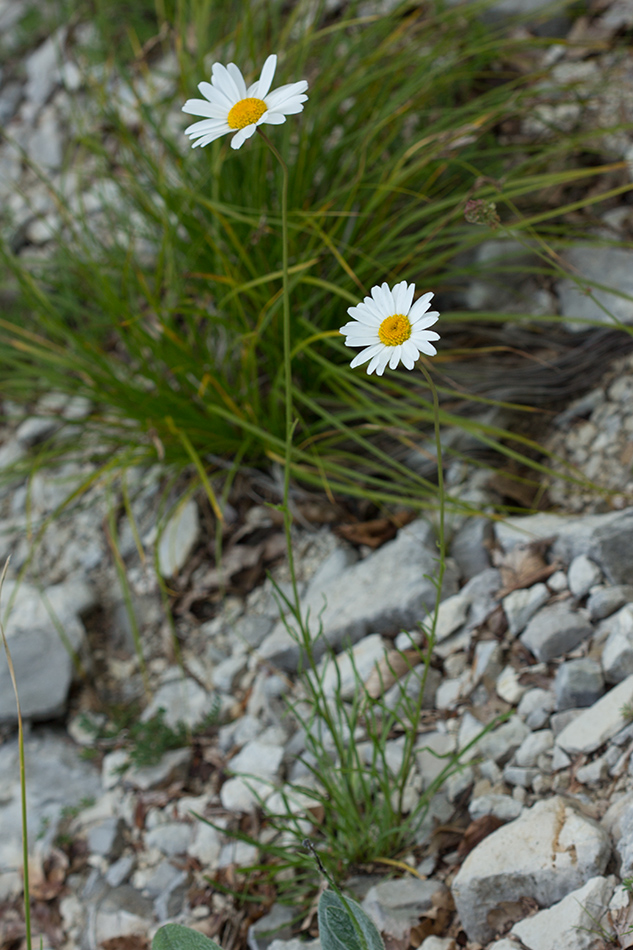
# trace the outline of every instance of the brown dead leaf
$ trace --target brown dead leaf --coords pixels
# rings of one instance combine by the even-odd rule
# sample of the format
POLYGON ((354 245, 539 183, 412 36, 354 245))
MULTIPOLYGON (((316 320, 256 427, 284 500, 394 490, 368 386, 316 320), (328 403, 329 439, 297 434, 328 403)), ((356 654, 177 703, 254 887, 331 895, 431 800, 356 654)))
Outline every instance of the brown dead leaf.
POLYGON ((495 815, 484 815, 470 823, 466 829, 457 850, 458 859, 462 860, 482 841, 491 833, 505 823, 495 815))
POLYGON ((393 650, 388 652, 376 664, 365 682, 365 687, 370 698, 375 700, 379 698, 399 679, 415 667, 420 661, 420 656, 417 650, 412 649, 403 651, 393 650))
POLYGON ((533 898, 525 897, 517 901, 505 901, 501 902, 492 910, 487 914, 487 921, 489 925, 497 935, 507 933, 514 924, 527 917, 534 915, 539 910, 539 906, 533 898))
POLYGON ((64 885, 69 864, 68 856, 60 850, 53 847, 43 862, 37 855, 30 859, 29 866, 29 880, 31 895, 36 900, 49 901, 58 896, 64 885))
POLYGON ((358 523, 341 525, 334 529, 334 532, 344 539, 355 544, 363 544, 375 550, 388 541, 393 539, 400 528, 412 521, 415 516, 414 512, 402 511, 396 513, 389 517, 380 518, 358 523))
POLYGON ((118 936, 104 940, 98 945, 104 950, 146 950, 149 946, 149 942, 146 936, 139 934, 118 936))
POLYGON ((530 587, 537 583, 545 580, 559 568, 559 563, 547 564, 544 556, 555 538, 548 538, 517 545, 505 554, 494 550, 492 556, 493 564, 499 568, 504 586, 497 593, 497 598, 501 599, 514 590, 530 587))

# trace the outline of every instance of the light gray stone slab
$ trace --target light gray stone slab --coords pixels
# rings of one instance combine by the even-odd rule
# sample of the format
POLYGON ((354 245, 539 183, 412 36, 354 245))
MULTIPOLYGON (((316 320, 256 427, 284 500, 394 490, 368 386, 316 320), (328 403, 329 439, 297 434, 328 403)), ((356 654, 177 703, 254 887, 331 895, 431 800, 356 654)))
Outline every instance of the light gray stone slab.
POLYGON ((623 607, 611 620, 612 628, 604 645, 601 659, 602 667, 606 681, 610 683, 618 683, 633 673, 633 604, 623 607))
POLYGON ((575 610, 565 601, 544 607, 533 616, 520 638, 522 644, 529 649, 538 660, 546 662, 571 650, 593 634, 593 628, 589 621, 587 612, 583 609, 575 610))
MULTIPOLYGON (((557 283, 557 288, 562 314, 566 318, 566 326, 573 331, 586 329, 587 321, 602 325, 617 326, 617 322, 627 324, 633 322, 633 301, 596 286, 591 287, 592 295, 585 294, 586 283, 578 284, 570 279, 565 279, 557 283)), ((565 254, 568 264, 586 281, 611 288, 627 295, 633 295, 633 251, 625 248, 583 244, 569 249, 565 254)))
POLYGON ((556 707, 558 711, 574 708, 579 708, 591 706, 604 694, 605 688, 603 675, 599 664, 595 660, 586 657, 567 661, 561 664, 558 669, 555 680, 556 707))
POLYGON ((198 507, 194 499, 190 499, 183 505, 178 507, 169 520, 160 537, 158 556, 159 571, 162 577, 168 578, 177 574, 185 564, 198 539, 200 530, 198 507))
MULTIPOLYGON (((410 629, 423 618, 435 601, 435 587, 424 576, 436 573, 436 552, 433 532, 429 524, 420 519, 400 530, 397 537, 363 560, 346 568, 324 588, 302 600, 303 617, 309 616, 313 638, 322 625, 323 637, 314 644, 317 658, 324 652, 326 641, 336 648, 345 641, 355 643, 368 633, 396 633, 401 628, 410 629)), ((295 670, 303 653, 299 645, 280 621, 259 648, 262 657, 285 669, 295 670)), ((455 568, 448 570, 445 580, 445 595, 453 594, 456 586, 455 568)))
POLYGON ((555 905, 521 921, 513 926, 511 933, 520 939, 527 950, 600 950, 604 945, 602 936, 597 929, 597 923, 602 921, 617 882, 616 878, 612 875, 608 877, 597 876, 590 878, 582 887, 570 893, 555 905))
POLYGON ((420 917, 434 907, 434 897, 438 897, 447 891, 446 886, 441 882, 434 880, 425 880, 409 877, 395 880, 388 880, 372 887, 368 892, 362 904, 363 909, 372 919, 380 931, 388 933, 396 940, 402 940, 418 922, 420 917))
POLYGON ((633 585, 625 585, 606 586, 591 593, 586 605, 591 619, 594 622, 607 618, 627 604, 633 602, 633 585))
POLYGON ((568 570, 568 582, 570 591, 575 597, 580 599, 587 595, 590 589, 602 581, 602 573, 600 567, 591 559, 585 555, 581 554, 574 558, 571 563, 568 570))
POLYGON ((504 598, 502 604, 508 623, 509 632, 513 635, 517 635, 521 633, 531 618, 540 608, 546 604, 550 597, 550 592, 545 584, 540 583, 528 588, 524 588, 513 591, 504 598))
POLYGON ((498 818, 504 822, 511 821, 519 817, 523 810, 523 805, 518 801, 509 795, 495 793, 491 793, 472 799, 468 807, 470 816, 472 820, 476 820, 487 815, 491 815, 498 818))
POLYGON ((584 710, 557 735, 557 745, 570 754, 583 753, 590 753, 596 750, 627 725, 631 718, 626 715, 626 709, 633 701, 633 674, 608 692, 592 706, 584 710))
POLYGON ((486 943, 495 936, 488 918, 490 913, 504 902, 530 897, 543 907, 551 906, 604 870, 609 859, 611 849, 608 835, 598 824, 576 811, 569 801, 557 796, 537 803, 514 821, 503 826, 484 839, 467 857, 452 884, 452 891, 461 922, 470 940, 486 943))

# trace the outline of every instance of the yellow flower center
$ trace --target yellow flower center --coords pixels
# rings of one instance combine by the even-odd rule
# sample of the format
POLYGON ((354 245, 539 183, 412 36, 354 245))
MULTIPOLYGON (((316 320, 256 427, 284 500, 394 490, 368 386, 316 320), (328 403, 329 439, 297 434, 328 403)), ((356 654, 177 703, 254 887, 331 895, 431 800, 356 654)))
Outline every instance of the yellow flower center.
POLYGON ((267 106, 263 100, 258 98, 245 98, 236 103, 229 112, 227 119, 229 126, 234 129, 241 129, 256 122, 267 110, 267 106))
POLYGON ((396 314, 383 320, 378 330, 379 340, 386 346, 395 346, 401 344, 411 337, 411 325, 407 316, 400 314, 396 314))

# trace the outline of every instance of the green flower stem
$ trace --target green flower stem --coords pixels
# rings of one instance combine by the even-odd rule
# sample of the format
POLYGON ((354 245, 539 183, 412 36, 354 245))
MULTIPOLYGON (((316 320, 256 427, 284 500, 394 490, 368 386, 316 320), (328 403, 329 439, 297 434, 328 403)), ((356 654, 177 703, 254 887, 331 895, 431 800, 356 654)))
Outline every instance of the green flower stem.
POLYGON ((284 380, 285 398, 285 453, 283 503, 282 508, 289 569, 292 585, 294 609, 300 622, 300 604, 296 580, 291 535, 292 516, 289 505, 289 493, 290 471, 294 425, 293 416, 290 319, 288 248, 288 168, 280 153, 259 126, 257 130, 281 166, 282 174, 281 212, 282 222, 282 279, 284 380))
MULTIPOLYGON (((30 907, 28 843, 26 789, 23 724, 15 673, 8 643, 0 616, 0 633, 6 654, 11 679, 15 695, 18 725, 19 764, 20 774, 21 804, 23 855, 24 879, 24 904, 26 939, 27 950, 32 950, 30 907)), ((0 577, 0 595, 4 582, 10 561, 7 559, 0 577)))
POLYGON ((445 500, 442 451, 440 429, 439 404, 437 389, 429 372, 421 359, 417 363, 424 376, 432 396, 433 402, 434 429, 436 446, 439 511, 438 540, 439 564, 437 576, 434 580, 436 590, 435 601, 430 628, 427 632, 427 640, 424 670, 421 679, 419 695, 415 709, 416 722, 411 722, 411 727, 406 734, 402 765, 399 772, 401 779, 398 800, 398 813, 402 817, 406 782, 411 770, 417 734, 417 722, 422 711, 422 707, 432 652, 435 644, 438 614, 441 601, 443 581, 446 567, 445 532, 445 500))

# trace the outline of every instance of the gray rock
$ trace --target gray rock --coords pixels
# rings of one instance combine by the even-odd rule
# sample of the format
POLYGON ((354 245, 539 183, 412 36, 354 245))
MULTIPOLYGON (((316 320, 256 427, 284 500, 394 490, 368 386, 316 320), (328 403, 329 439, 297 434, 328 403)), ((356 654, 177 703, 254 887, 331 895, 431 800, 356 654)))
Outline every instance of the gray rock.
POLYGON ((610 616, 626 604, 633 602, 633 585, 615 585, 617 586, 604 587, 592 592, 587 602, 586 606, 592 621, 595 622, 610 616))
POLYGON ((609 772, 609 765, 603 756, 602 756, 576 770, 575 775, 576 780, 585 785, 592 787, 596 786, 608 778, 609 772))
MULTIPOLYGON (((420 664, 396 682, 384 695, 381 701, 386 709, 393 710, 401 703, 405 695, 412 699, 418 699, 425 673, 425 666, 420 664)), ((441 678, 441 672, 430 666, 426 672, 426 680, 424 686, 424 697, 422 703, 422 709, 433 709, 435 704, 435 698, 441 678)))
POLYGON ((561 602, 544 607, 533 616, 520 638, 521 642, 542 662, 546 662, 571 650, 594 633, 585 610, 573 610, 567 602, 561 602))
POLYGON ((583 710, 581 709, 569 709, 559 712, 553 713, 550 718, 550 726, 555 736, 557 736, 572 722, 582 714, 583 710))
POLYGON ((144 897, 130 885, 123 885, 110 891, 101 902, 96 913, 94 938, 96 945, 113 938, 141 934, 146 934, 153 921, 153 910, 152 903, 149 899, 144 897))
MULTIPOLYGON (((556 284, 562 315, 567 318, 566 325, 570 330, 581 330, 586 328, 584 321, 588 320, 594 323, 612 325, 614 319, 625 324, 633 322, 633 304, 630 300, 594 286, 591 297, 585 293, 585 283, 578 284, 570 279, 564 279, 556 284)), ((581 244, 568 250, 565 256, 574 273, 582 275, 584 281, 610 287, 627 295, 633 294, 633 251, 622 248, 581 244)))
POLYGON ((183 506, 178 506, 165 527, 160 537, 158 555, 158 561, 159 571, 162 577, 169 578, 177 574, 185 564, 197 542, 200 530, 198 507, 194 499, 190 499, 183 506))
POLYGON ((602 525, 592 533, 590 551, 591 557, 600 564, 609 583, 619 585, 627 585, 633 575, 633 509, 628 509, 619 513, 619 517, 602 525))
POLYGON ((121 856, 125 843, 124 833, 125 824, 121 818, 109 817, 88 828, 86 836, 88 849, 91 853, 100 855, 114 861, 121 856))
POLYGON ((483 731, 484 727, 473 715, 467 712, 463 717, 458 736, 458 746, 460 750, 465 750, 467 745, 474 741, 473 745, 462 753, 461 761, 469 761, 480 756, 501 764, 507 761, 531 732, 518 716, 512 717, 478 739, 479 734, 483 731))
POLYGON ((563 662, 557 672, 555 680, 556 708, 560 711, 568 709, 591 706, 604 694, 605 688, 602 672, 598 663, 590 658, 581 658, 563 662))
POLYGON ((173 864, 169 860, 165 859, 152 869, 141 873, 135 877, 136 886, 142 890, 143 895, 155 899, 167 890, 181 882, 181 871, 173 864))
POLYGON ((121 857, 110 866, 105 875, 105 881, 111 888, 115 888, 126 882, 136 867, 136 854, 129 854, 121 857))
MULTIPOLYGON (((316 674, 319 678, 324 695, 329 699, 333 699, 337 694, 343 700, 349 700, 353 698, 360 683, 364 683, 375 668, 376 663, 383 659, 386 649, 386 643, 379 634, 371 634, 360 641, 348 652, 343 653, 336 657, 328 656, 321 663, 316 674)), ((308 674, 314 681, 315 674, 308 674)))
POLYGON ((321 950, 321 943, 318 938, 311 941, 305 941, 299 937, 288 940, 275 939, 268 945, 268 950, 321 950))
POLYGON ((248 614, 236 620, 232 627, 231 635, 234 636, 237 642, 244 642, 249 648, 258 648, 273 628, 274 622, 271 618, 264 616, 253 616, 248 614))
POLYGON ((362 904, 363 909, 372 919, 380 931, 388 933, 396 940, 402 940, 419 921, 420 917, 434 907, 434 898, 448 891, 443 883, 432 880, 420 880, 416 878, 402 878, 397 880, 388 880, 372 887, 368 892, 362 904))
POLYGON ((199 860, 205 870, 214 870, 217 865, 222 847, 220 835, 216 829, 202 821, 198 821, 195 826, 194 839, 188 850, 189 855, 199 860))
POLYGON ((507 619, 509 632, 514 636, 520 634, 532 617, 550 598, 550 592, 547 586, 541 582, 529 588, 524 588, 513 591, 502 600, 503 609, 507 619))
POLYGON ((192 824, 180 822, 167 822, 156 826, 145 835, 145 844, 148 848, 153 847, 157 848, 168 857, 187 853, 188 849, 192 842, 194 829, 192 824))
POLYGON ((236 654, 227 658, 215 667, 212 674, 213 684, 215 688, 221 692, 227 693, 231 693, 235 682, 239 676, 243 673, 247 666, 249 657, 245 654, 236 654))
POLYGON ((626 711, 633 701, 633 674, 608 692, 592 706, 586 709, 564 728, 557 737, 557 744, 565 751, 571 754, 581 753, 590 753, 596 750, 627 725, 630 719, 626 711))
POLYGON ((618 873, 621 879, 629 878, 633 873, 633 793, 630 792, 610 806, 602 821, 603 826, 609 831, 614 841, 616 852, 620 862, 618 873))
POLYGON ((573 559, 568 570, 568 578, 569 588, 571 592, 576 598, 580 599, 586 596, 591 588, 600 583, 602 576, 601 568, 592 560, 585 555, 581 554, 573 559))
POLYGON ((627 676, 633 673, 633 604, 623 607, 612 619, 612 628, 604 645, 601 661, 606 681, 613 684, 620 682, 627 676))
POLYGON ((518 705, 517 713, 531 730, 541 729, 547 722, 555 707, 556 702, 555 697, 551 690, 536 687, 525 692, 518 705))
POLYGON ((189 875, 186 870, 180 870, 174 878, 154 901, 154 910, 159 922, 163 923, 174 918, 182 913, 184 907, 186 895, 189 884, 189 875))
POLYGON ((506 702, 512 705, 518 704, 527 689, 528 688, 519 682, 519 674, 513 666, 507 665, 501 672, 497 678, 495 684, 495 690, 498 696, 506 702))
POLYGON ((37 108, 41 107, 51 95, 58 81, 59 73, 59 65, 62 60, 62 53, 67 31, 67 27, 61 27, 35 50, 27 56, 24 62, 27 78, 25 89, 25 94, 30 103, 37 108))
MULTIPOLYGON (((314 646, 318 658, 324 652, 327 641, 335 648, 345 641, 356 642, 369 633, 393 633, 402 628, 413 628, 433 605, 435 598, 435 587, 423 575, 436 572, 435 551, 432 529, 425 521, 419 520, 400 530, 397 537, 363 560, 346 569, 323 590, 307 595, 302 602, 303 615, 312 618, 313 634, 317 617, 322 626, 323 636, 314 646)), ((285 669, 296 670, 301 654, 300 646, 280 621, 259 648, 262 657, 285 669)), ((446 576, 445 594, 453 594, 456 585, 455 571, 449 569, 446 576)))
POLYGON ((513 759, 513 763, 521 767, 529 767, 536 766, 541 755, 553 748, 554 742, 554 736, 552 731, 548 729, 543 729, 532 733, 525 738, 516 752, 513 759))
POLYGON ((543 907, 551 906, 604 870, 610 857, 610 846, 608 834, 596 823, 577 812, 569 801, 554 796, 524 810, 520 817, 493 832, 470 852, 453 882, 452 891, 462 924, 470 940, 486 943, 494 937, 494 930, 489 921, 489 914, 505 902, 530 897, 543 907))
MULTIPOLYGON (((62 166, 63 154, 63 139, 56 109, 52 106, 46 106, 42 109, 36 125, 29 136, 27 147, 30 160, 48 173, 58 170, 62 166)), ((48 220, 56 225, 52 234, 50 226, 45 230, 39 243, 43 243, 53 236, 62 220, 56 215, 48 220)), ((29 228, 30 234, 34 233, 29 228)))
MULTIPOLYGON (((94 798, 102 792, 99 775, 93 765, 82 760, 78 749, 67 737, 51 730, 41 729, 36 733, 25 736, 25 768, 28 786, 27 807, 28 824, 34 842, 38 834, 43 834, 42 845, 52 844, 63 808, 79 805, 82 800, 94 798)), ((16 739, 5 742, 0 748, 0 868, 8 870, 21 868, 22 860, 21 827, 21 808, 18 743, 16 739)))
POLYGON ((179 677, 166 681, 156 692, 152 700, 143 713, 141 719, 145 722, 155 716, 161 708, 165 710, 164 722, 175 730, 180 723, 185 723, 191 730, 202 721, 212 711, 214 700, 213 694, 205 690, 193 679, 179 677))
POLYGON ((534 767, 523 767, 515 765, 506 765, 503 771, 503 779, 508 785, 517 786, 523 788, 530 788, 539 774, 539 769, 534 767))
POLYGON ((421 777, 424 788, 428 788, 449 764, 452 754, 456 748, 456 742, 454 736, 441 732, 432 732, 421 736, 416 747, 417 770, 421 777))
POLYGON ((466 520, 456 533, 450 546, 450 555, 455 561, 459 569, 460 575, 464 580, 469 580, 490 567, 489 543, 493 538, 492 524, 488 519, 473 517, 466 520))
MULTIPOLYGON (((3 590, 3 610, 15 591, 15 597, 5 629, 19 686, 22 715, 26 719, 50 719, 60 715, 64 709, 74 670, 74 655, 81 647, 85 638, 85 630, 79 618, 94 602, 94 596, 87 584, 79 581, 70 581, 45 589, 43 598, 35 587, 25 583, 18 585, 13 581, 6 581, 3 590)), ((0 721, 16 722, 15 701, 7 664, 0 664, 0 721)))
POLYGON ((126 771, 124 777, 126 786, 132 786, 145 791, 152 789, 157 789, 176 781, 182 780, 186 777, 192 758, 193 753, 190 747, 171 750, 163 754, 159 762, 152 766, 132 767, 126 771))
POLYGON ((59 426, 59 420, 53 417, 48 417, 34 416, 24 420, 19 426, 15 433, 15 437, 23 446, 28 447, 32 446, 48 438, 59 426))
POLYGON ((612 875, 607 878, 599 876, 590 878, 582 887, 570 893, 555 905, 515 924, 510 933, 521 940, 523 946, 529 950, 600 950, 605 944, 597 926, 603 918, 617 882, 616 878, 612 875))
POLYGON ((249 812, 258 807, 273 791, 284 754, 284 747, 280 745, 265 744, 258 738, 245 745, 242 749, 228 764, 228 769, 236 775, 223 783, 220 793, 220 797, 223 807, 230 811, 249 812))
POLYGON ((292 934, 291 924, 295 914, 292 908, 281 904, 275 904, 269 913, 260 918, 250 926, 247 937, 249 950, 266 950, 274 940, 279 942, 287 940, 292 934))
POLYGON ((244 841, 232 840, 223 845, 220 854, 217 865, 219 869, 231 866, 244 867, 252 865, 258 860, 258 848, 244 841))
POLYGON ((491 793, 479 797, 473 798, 468 806, 469 814, 472 820, 476 820, 487 815, 491 815, 505 822, 514 820, 519 817, 523 810, 523 805, 518 801, 509 795, 491 793))

